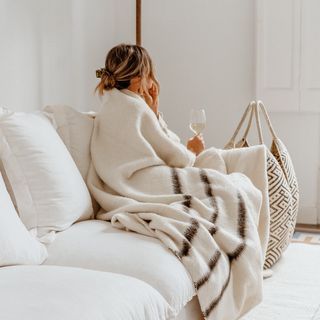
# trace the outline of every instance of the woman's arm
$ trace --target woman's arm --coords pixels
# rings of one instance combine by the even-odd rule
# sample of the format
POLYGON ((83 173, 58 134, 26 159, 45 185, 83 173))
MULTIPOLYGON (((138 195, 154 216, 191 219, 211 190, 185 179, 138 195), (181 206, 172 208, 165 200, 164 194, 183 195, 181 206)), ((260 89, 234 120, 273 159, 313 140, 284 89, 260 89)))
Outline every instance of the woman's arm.
POLYGON ((183 144, 168 137, 161 127, 159 122, 152 112, 146 112, 143 116, 141 120, 141 134, 147 141, 151 146, 159 158, 161 158, 168 166, 175 167, 186 167, 193 166, 195 159, 195 154, 188 150, 183 144))
MULTIPOLYGON (((159 104, 159 95, 158 86, 154 83, 152 83, 151 88, 148 90, 142 90, 142 93, 143 97, 147 104, 156 115, 159 120, 159 110, 158 112, 159 104)), ((188 140, 187 145, 187 149, 194 153, 196 155, 200 154, 205 148, 205 145, 204 140, 202 135, 198 135, 188 140)))

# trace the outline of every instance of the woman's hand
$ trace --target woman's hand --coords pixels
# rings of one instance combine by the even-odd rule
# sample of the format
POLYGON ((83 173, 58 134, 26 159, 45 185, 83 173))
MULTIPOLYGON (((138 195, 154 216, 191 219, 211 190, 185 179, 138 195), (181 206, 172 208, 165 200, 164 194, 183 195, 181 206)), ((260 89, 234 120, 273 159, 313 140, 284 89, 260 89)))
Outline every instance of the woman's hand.
POLYGON ((205 148, 205 143, 202 134, 199 134, 189 139, 187 143, 187 148, 191 151, 197 155, 201 153, 205 148))
POLYGON ((144 99, 149 106, 154 112, 158 118, 159 97, 158 94, 158 88, 156 84, 154 83, 153 82, 150 88, 151 89, 143 90, 142 94, 144 99))

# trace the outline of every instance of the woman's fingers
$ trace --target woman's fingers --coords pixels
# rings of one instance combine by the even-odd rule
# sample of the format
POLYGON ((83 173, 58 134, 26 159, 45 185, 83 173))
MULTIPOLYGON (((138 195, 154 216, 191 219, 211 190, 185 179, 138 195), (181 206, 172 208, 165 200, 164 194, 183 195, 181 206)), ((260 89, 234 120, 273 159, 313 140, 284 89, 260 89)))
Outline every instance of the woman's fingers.
POLYGON ((195 136, 194 138, 198 140, 200 144, 201 142, 204 146, 205 142, 202 134, 200 132, 200 134, 195 136))
POLYGON ((153 84, 153 89, 156 95, 160 94, 159 93, 159 89, 158 87, 154 82, 153 84))
POLYGON ((150 95, 152 96, 153 100, 156 100, 158 96, 158 91, 157 86, 153 83, 149 91, 150 95))
POLYGON ((158 116, 158 98, 157 96, 153 96, 151 89, 143 92, 143 97, 146 102, 151 109, 152 109, 154 113, 158 116))
POLYGON ((187 147, 189 150, 193 152, 197 155, 202 152, 205 148, 205 145, 203 137, 200 133, 199 135, 197 135, 188 140, 187 147))
POLYGON ((144 99, 149 106, 151 106, 153 103, 153 99, 151 95, 150 95, 148 91, 144 91, 143 94, 144 99))

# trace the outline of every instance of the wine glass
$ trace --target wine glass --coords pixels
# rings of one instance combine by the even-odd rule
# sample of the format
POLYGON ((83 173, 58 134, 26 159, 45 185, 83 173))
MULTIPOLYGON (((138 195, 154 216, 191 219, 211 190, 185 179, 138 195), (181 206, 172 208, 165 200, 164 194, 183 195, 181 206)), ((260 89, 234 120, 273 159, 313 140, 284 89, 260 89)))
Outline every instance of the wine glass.
POLYGON ((190 129, 196 134, 194 135, 198 135, 205 129, 206 123, 206 117, 205 110, 201 108, 199 109, 191 109, 190 116, 190 129))

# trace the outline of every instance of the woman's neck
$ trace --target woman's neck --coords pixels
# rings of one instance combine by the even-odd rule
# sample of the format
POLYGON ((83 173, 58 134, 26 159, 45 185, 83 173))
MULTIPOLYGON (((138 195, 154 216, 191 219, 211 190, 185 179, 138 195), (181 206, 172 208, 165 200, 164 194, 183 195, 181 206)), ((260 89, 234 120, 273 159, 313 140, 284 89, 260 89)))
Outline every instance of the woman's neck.
POLYGON ((139 81, 139 83, 135 81, 131 81, 131 82, 128 88, 126 88, 134 93, 139 95, 139 90, 141 85, 139 81))

